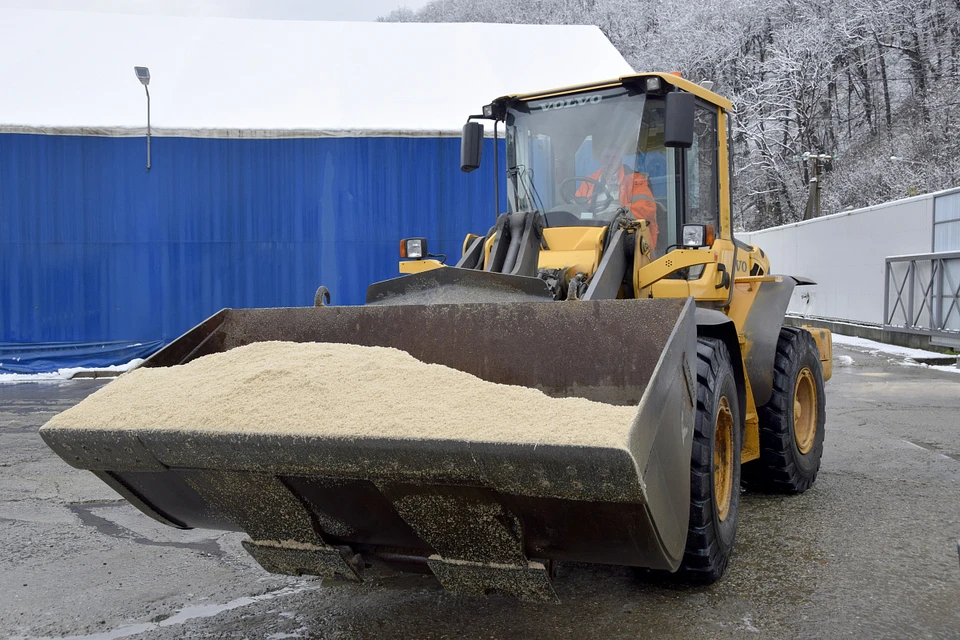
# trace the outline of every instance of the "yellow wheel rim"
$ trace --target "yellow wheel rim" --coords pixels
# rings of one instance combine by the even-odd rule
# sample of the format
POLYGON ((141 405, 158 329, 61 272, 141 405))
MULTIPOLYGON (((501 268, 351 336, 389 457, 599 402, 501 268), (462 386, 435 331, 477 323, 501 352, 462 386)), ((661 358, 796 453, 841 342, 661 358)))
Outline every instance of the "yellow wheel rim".
POLYGON ((718 511, 719 520, 723 521, 728 514, 732 498, 733 486, 733 460, 734 456, 733 439, 733 419, 728 400, 725 396, 720 398, 715 428, 714 441, 714 488, 718 511))
POLYGON ((794 394, 794 435, 797 447, 802 454, 808 453, 813 447, 816 435, 817 421, 817 393, 813 375, 809 368, 804 367, 798 374, 794 394))

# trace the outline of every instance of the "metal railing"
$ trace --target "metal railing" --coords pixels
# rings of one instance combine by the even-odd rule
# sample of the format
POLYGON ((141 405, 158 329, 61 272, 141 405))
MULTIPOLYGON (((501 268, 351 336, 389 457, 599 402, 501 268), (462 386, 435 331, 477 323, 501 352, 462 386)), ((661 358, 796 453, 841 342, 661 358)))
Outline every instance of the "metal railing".
POLYGON ((960 337, 960 252, 934 253, 887 257, 885 268, 884 315, 884 328, 936 336, 951 337, 960 337))

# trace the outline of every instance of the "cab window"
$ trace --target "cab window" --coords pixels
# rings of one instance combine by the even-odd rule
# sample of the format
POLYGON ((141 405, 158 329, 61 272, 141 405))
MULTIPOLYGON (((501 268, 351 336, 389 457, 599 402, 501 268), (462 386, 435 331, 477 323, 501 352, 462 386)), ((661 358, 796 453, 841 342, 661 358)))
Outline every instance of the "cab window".
POLYGON ((686 193, 684 218, 685 224, 709 224, 719 230, 718 183, 718 161, 717 118, 716 111, 697 104, 695 112, 694 137, 693 147, 686 152, 686 193))

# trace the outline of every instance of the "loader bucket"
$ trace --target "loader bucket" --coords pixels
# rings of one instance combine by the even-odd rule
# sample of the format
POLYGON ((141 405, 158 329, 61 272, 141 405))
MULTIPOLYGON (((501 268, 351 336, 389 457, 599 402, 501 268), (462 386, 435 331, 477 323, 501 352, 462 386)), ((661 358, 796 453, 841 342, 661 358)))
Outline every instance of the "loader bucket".
POLYGON ((298 435, 202 430, 42 428, 41 436, 68 464, 93 471, 142 511, 168 525, 246 531, 245 548, 269 571, 362 580, 364 568, 377 562, 432 571, 446 589, 471 594, 502 592, 533 600, 556 599, 550 583, 552 561, 581 561, 676 570, 684 550, 689 511, 691 443, 696 396, 696 332, 693 300, 611 300, 590 302, 536 302, 222 310, 150 358, 143 367, 168 367, 258 341, 335 342, 399 348, 425 362, 443 364, 494 382, 538 388, 552 396, 575 396, 637 408, 633 420, 624 426, 623 448, 432 439, 311 436, 308 428, 298 435))

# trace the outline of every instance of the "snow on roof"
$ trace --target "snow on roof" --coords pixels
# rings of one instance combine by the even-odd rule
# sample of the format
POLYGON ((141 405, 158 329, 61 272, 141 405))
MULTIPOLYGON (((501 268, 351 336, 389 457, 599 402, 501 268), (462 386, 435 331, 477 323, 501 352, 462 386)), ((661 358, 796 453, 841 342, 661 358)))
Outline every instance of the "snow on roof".
POLYGON ((124 15, 83 12, 0 9, 0 132, 38 132, 110 135, 141 135, 145 129, 145 94, 132 69, 136 65, 150 67, 151 118, 154 134, 229 137, 398 133, 410 135, 459 131, 468 116, 497 96, 600 80, 632 73, 632 69, 597 27, 461 23, 454 24, 322 22, 124 15))

